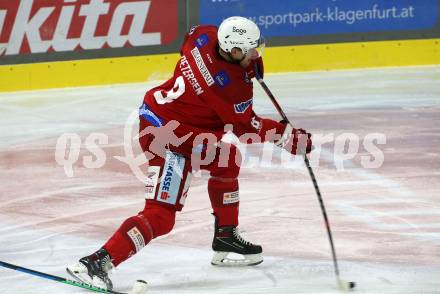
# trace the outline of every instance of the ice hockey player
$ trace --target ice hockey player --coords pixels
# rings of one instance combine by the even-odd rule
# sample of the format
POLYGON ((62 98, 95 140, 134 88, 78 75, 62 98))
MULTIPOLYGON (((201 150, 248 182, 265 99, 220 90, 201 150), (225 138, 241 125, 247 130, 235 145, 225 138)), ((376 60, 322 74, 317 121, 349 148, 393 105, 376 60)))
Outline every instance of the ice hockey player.
POLYGON ((206 25, 195 26, 186 35, 180 52, 181 56, 175 68, 173 77, 162 84, 148 91, 139 110, 140 122, 140 145, 149 159, 146 201, 144 209, 136 215, 126 219, 109 240, 96 252, 80 259, 77 263, 67 267, 68 272, 81 281, 109 289, 113 288, 108 271, 138 252, 153 239, 170 232, 175 224, 175 213, 183 208, 193 171, 201 169, 211 173, 207 189, 215 220, 215 228, 212 246, 214 254, 211 264, 222 266, 256 265, 262 262, 262 247, 244 240, 237 229, 239 210, 239 185, 238 180, 241 158, 238 148, 220 140, 225 131, 225 125, 229 125, 236 136, 241 137, 245 134, 252 134, 264 141, 268 141, 295 154, 310 152, 312 144, 310 134, 303 130, 294 128, 289 124, 257 116, 253 110, 253 85, 251 80, 255 75, 255 67, 263 76, 263 61, 257 49, 263 44, 259 29, 254 22, 242 17, 231 17, 224 20, 219 27, 206 25), (165 139, 157 137, 160 132, 145 132, 152 129, 164 130, 172 123, 173 134, 165 138, 169 142, 160 151, 157 143, 165 139), (231 252, 242 255, 240 259, 227 258, 231 252), (185 138, 184 142, 174 142, 179 138, 185 138), (212 158, 208 162, 196 158, 212 158))

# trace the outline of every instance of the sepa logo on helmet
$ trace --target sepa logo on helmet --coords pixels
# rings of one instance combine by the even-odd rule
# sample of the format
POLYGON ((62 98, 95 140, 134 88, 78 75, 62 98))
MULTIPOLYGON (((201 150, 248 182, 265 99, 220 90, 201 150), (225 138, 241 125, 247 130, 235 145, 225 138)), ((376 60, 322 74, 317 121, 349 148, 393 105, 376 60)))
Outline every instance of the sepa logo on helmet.
POLYGON ((234 26, 233 25, 232 32, 235 32, 239 34, 240 35, 242 35, 246 33, 247 31, 245 29, 241 29, 234 26))

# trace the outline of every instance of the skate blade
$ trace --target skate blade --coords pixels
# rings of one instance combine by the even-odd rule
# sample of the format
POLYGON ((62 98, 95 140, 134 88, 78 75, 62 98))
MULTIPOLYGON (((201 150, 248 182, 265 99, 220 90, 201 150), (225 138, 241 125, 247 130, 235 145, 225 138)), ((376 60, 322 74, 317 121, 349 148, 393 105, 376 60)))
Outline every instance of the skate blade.
POLYGON ((227 256, 231 253, 229 252, 215 252, 215 253, 212 259, 211 264, 215 266, 230 267, 254 266, 263 262, 263 257, 259 254, 250 254, 248 255, 234 254, 243 257, 241 258, 230 258, 227 256))
POLYGON ((76 269, 74 269, 75 266, 66 267, 66 270, 69 275, 79 282, 85 283, 91 285, 92 285, 92 279, 88 274, 86 268, 86 272, 83 272, 83 273, 76 269))
POLYGON ((68 267, 66 269, 67 273, 71 276, 77 281, 95 287, 105 290, 112 290, 112 287, 109 288, 103 281, 95 276, 94 275, 94 279, 90 277, 87 273, 76 271, 68 267))

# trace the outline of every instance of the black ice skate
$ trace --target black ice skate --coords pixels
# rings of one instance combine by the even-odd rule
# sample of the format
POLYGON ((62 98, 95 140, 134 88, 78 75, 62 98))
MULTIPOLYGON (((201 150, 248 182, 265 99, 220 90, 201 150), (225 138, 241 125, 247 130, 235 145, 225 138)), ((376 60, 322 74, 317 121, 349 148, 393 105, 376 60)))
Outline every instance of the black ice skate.
POLYGON ((67 267, 66 269, 69 274, 81 282, 89 284, 103 289, 112 290, 113 286, 111 281, 108 276, 108 272, 114 267, 111 262, 111 258, 107 251, 103 248, 102 248, 91 255, 82 258, 75 264, 67 267))
POLYGON ((247 266, 260 264, 263 260, 261 255, 262 251, 262 247, 259 245, 255 245, 243 239, 240 235, 236 226, 227 226, 219 227, 216 218, 215 225, 215 234, 213 239, 212 248, 215 252, 211 262, 212 265, 221 266, 247 266), (231 253, 234 253, 242 256, 242 258, 235 259, 226 257, 231 253))

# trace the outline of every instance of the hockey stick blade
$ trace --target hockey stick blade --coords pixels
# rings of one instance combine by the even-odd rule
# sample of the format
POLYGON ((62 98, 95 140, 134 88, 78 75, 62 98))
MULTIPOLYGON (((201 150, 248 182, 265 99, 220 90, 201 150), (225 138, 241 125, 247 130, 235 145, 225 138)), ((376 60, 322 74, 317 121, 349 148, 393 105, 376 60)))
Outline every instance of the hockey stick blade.
POLYGON ((85 289, 94 292, 99 293, 122 294, 129 294, 127 293, 119 292, 105 289, 93 286, 85 283, 79 282, 62 277, 57 276, 41 272, 27 268, 12 264, 6 262, 0 261, 0 266, 17 271, 35 276, 45 279, 54 281, 73 286, 85 289))

